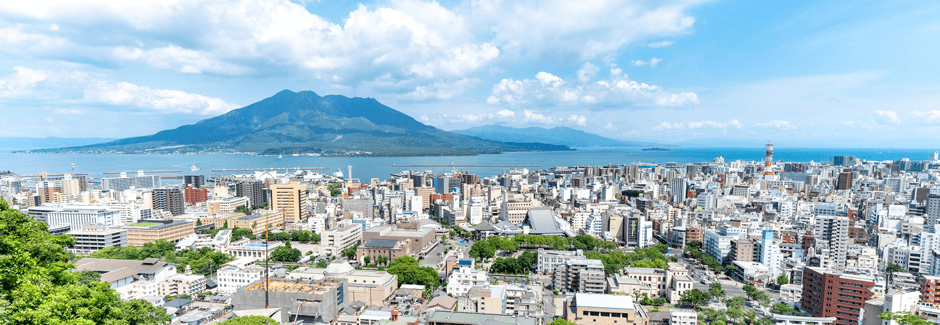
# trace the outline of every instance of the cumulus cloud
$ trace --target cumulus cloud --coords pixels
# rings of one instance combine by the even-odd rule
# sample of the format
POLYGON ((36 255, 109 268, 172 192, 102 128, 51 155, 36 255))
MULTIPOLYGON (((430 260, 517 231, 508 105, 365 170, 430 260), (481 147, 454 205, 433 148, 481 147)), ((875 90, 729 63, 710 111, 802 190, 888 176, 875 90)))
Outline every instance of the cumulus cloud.
POLYGON ((588 62, 587 61, 577 72, 579 82, 584 83, 588 82, 593 79, 593 78, 600 70, 598 67, 588 62))
MULTIPOLYGON (((36 70, 23 67, 16 67, 13 74, 0 78, 0 99, 9 99, 27 97, 47 103, 62 103, 71 105, 80 104, 105 105, 142 108, 165 112, 195 113, 205 115, 224 113, 238 107, 221 99, 176 90, 154 89, 125 82, 116 82, 103 76, 73 71, 36 70)), ((83 114, 81 110, 60 108, 55 111, 56 114, 83 114)))
POLYGON ((657 42, 649 43, 648 46, 652 48, 656 48, 665 47, 673 45, 674 42, 672 41, 661 41, 657 42))
POLYGON ((574 85, 570 85, 559 77, 543 72, 539 72, 534 79, 515 80, 507 78, 494 85, 491 94, 487 99, 487 103, 494 105, 508 105, 513 106, 534 104, 545 105, 571 105, 580 104, 594 106, 628 105, 673 107, 693 105, 699 102, 698 96, 693 92, 671 93, 664 91, 661 87, 631 80, 616 68, 611 68, 611 79, 597 81, 590 83, 578 83, 574 85))
POLYGON ((550 124, 554 123, 554 119, 548 115, 544 115, 533 110, 524 110, 524 122, 528 123, 545 124, 550 124))
POLYGON ((585 116, 581 116, 574 114, 567 118, 568 121, 573 123, 579 126, 585 126, 586 124, 587 119, 585 116))
POLYGON ((940 122, 940 110, 932 110, 928 111, 914 111, 910 114, 914 116, 925 122, 930 123, 935 123, 940 122))
POLYGON ((408 93, 402 96, 402 99, 406 100, 423 101, 431 99, 451 99, 463 93, 472 86, 479 83, 479 79, 464 78, 453 82, 437 81, 428 85, 417 86, 414 91, 408 93))
POLYGON ((901 121, 896 112, 892 111, 882 110, 876 110, 875 112, 877 121, 882 124, 900 124, 901 121))
POLYGON ((80 110, 76 109, 57 108, 54 112, 54 114, 61 115, 80 115, 84 114, 84 112, 80 110))
POLYGON ((648 61, 641 60, 637 60, 631 61, 631 62, 633 66, 648 66, 652 68, 656 68, 656 66, 663 60, 659 58, 652 58, 648 61))

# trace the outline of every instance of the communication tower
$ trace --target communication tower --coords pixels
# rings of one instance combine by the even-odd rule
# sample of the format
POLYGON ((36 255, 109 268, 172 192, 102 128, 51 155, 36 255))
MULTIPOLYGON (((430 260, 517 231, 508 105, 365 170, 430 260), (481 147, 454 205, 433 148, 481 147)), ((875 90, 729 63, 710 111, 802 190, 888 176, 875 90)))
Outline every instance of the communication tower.
POLYGON ((773 146, 770 140, 766 146, 766 151, 764 169, 761 176, 770 176, 775 175, 771 168, 773 157, 773 146))

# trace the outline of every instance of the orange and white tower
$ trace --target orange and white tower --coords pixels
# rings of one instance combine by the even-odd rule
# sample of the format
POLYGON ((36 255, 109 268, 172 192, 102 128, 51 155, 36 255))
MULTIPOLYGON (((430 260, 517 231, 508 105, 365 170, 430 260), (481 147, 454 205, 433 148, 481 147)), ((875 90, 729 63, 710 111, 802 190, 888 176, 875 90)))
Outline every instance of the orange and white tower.
POLYGON ((772 141, 768 141, 766 152, 764 170, 762 173, 762 176, 771 176, 775 175, 771 168, 773 157, 773 146, 771 142, 772 141))

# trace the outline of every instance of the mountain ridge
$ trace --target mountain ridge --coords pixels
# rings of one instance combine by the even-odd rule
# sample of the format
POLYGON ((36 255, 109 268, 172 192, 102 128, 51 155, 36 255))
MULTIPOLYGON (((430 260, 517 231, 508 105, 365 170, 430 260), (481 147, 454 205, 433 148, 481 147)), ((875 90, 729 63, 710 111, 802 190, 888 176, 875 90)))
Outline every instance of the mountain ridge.
POLYGON ((571 150, 566 146, 538 143, 503 143, 444 131, 422 123, 408 115, 382 104, 373 98, 347 97, 340 95, 320 96, 312 91, 295 91, 283 90, 270 97, 224 114, 150 135, 120 139, 112 142, 75 147, 40 150, 36 152, 159 153, 187 153, 236 152, 273 155, 285 154, 409 156, 466 155, 512 151, 547 150, 571 150))
POLYGON ((575 147, 605 146, 610 147, 632 147, 648 145, 649 143, 616 140, 580 130, 562 126, 547 128, 534 126, 523 128, 519 128, 497 125, 484 125, 461 130, 454 130, 450 132, 496 141, 508 141, 529 142, 550 143, 575 147))

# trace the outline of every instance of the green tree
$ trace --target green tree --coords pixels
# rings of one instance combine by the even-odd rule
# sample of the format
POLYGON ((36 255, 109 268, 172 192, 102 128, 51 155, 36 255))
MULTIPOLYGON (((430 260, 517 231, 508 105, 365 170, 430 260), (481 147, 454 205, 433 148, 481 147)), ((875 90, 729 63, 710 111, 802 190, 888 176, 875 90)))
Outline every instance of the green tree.
POLYGON ((203 224, 201 220, 202 219, 197 219, 196 227, 197 226, 202 226, 203 224))
POLYGON ((919 315, 909 313, 905 312, 896 312, 887 311, 878 315, 882 320, 893 321, 897 322, 900 325, 928 325, 933 323, 926 320, 921 319, 919 315))
POLYGON ((78 271, 76 273, 78 282, 84 285, 89 285, 96 282, 100 282, 100 273, 93 271, 78 271))
POLYGON ((364 264, 369 265, 371 261, 371 257, 369 256, 364 256, 363 259, 364 260, 364 264))
POLYGON ((355 258, 357 249, 360 245, 360 243, 357 243, 353 246, 342 250, 341 255, 349 259, 353 259, 355 258))
POLYGON ((379 255, 381 256, 377 256, 376 260, 376 264, 379 265, 387 265, 388 263, 388 257, 383 255, 379 255))
POLYGON ((45 223, 39 222, 13 209, 4 201, 0 199, 0 324, 134 324, 154 325, 167 323, 171 320, 163 308, 156 308, 146 301, 138 300, 123 301, 116 292, 111 289, 109 283, 93 281, 83 283, 79 281, 82 276, 70 270, 74 265, 68 262, 70 255, 64 247, 74 245, 74 240, 68 235, 51 236, 45 223))
POLYGON ((436 270, 430 267, 420 267, 418 261, 409 256, 403 256, 396 259, 390 263, 387 272, 398 276, 399 284, 415 284, 424 285, 429 289, 436 287, 439 283, 439 278, 436 270))
POLYGON ((744 298, 739 296, 736 296, 726 300, 725 303, 728 308, 743 308, 746 302, 744 298))
POLYGON ((471 247, 469 254, 470 257, 475 258, 491 258, 495 256, 496 249, 495 245, 491 242, 487 240, 482 240, 474 243, 471 247))
POLYGON ((789 284, 789 281, 785 274, 781 274, 776 280, 777 284, 781 286, 784 285, 789 284))
POLYGON ((726 294, 724 290, 722 289, 721 284, 717 282, 714 282, 709 284, 710 287, 708 292, 710 296, 712 296, 720 299, 724 297, 726 294))
POLYGON ((284 262, 297 262, 302 255, 300 250, 291 247, 290 241, 286 241, 285 245, 277 247, 272 252, 269 257, 270 260, 284 262))
POLYGON ((547 324, 548 325, 576 325, 576 323, 574 322, 572 322, 564 318, 558 318, 547 324))
POLYGON ((701 250, 703 246, 703 244, 699 241, 690 241, 687 245, 687 247, 692 248, 699 250, 701 250))
POLYGON ((695 306, 705 306, 710 298, 708 293, 702 291, 697 289, 693 289, 686 292, 680 296, 680 301, 685 304, 695 306))
POLYGON ((793 308, 788 305, 784 303, 777 303, 772 306, 771 307, 770 312, 775 314, 788 315, 797 315, 800 314, 796 312, 793 308))
POLYGON ((243 316, 229 319, 218 324, 223 325, 276 325, 281 323, 271 318, 262 316, 243 316))

